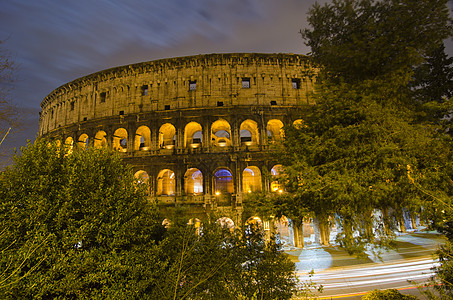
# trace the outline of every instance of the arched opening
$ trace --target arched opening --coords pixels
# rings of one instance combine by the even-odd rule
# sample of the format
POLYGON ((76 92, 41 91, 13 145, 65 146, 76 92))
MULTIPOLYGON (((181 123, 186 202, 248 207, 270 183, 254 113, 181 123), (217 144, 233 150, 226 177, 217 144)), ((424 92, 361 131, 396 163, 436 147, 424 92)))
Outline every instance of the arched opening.
POLYGON ((240 129, 240 133, 241 143, 247 145, 247 146, 260 144, 259 143, 259 141, 258 126, 256 122, 252 120, 248 119, 241 123, 240 129))
POLYGON ((195 234, 198 235, 201 233, 202 227, 202 223, 200 219, 196 218, 192 218, 188 221, 187 225, 194 226, 195 230, 195 234))
POLYGON ((79 138, 77 143, 80 148, 84 148, 84 149, 88 148, 89 140, 88 135, 86 134, 81 134, 79 138))
POLYGON ((222 228, 233 230, 234 230, 235 226, 234 222, 229 218, 227 217, 222 217, 218 219, 214 222, 222 228))
POLYGON ((283 122, 277 119, 271 119, 267 124, 267 128, 268 138, 269 142, 278 141, 280 141, 282 138, 284 134, 283 129, 283 122))
POLYGON ((185 182, 185 193, 190 195, 191 194, 195 195, 204 193, 203 192, 203 177, 202 173, 199 169, 193 168, 191 168, 186 171, 184 178, 185 182))
POLYGON ((245 223, 245 234, 248 235, 255 234, 259 232, 263 231, 263 225, 262 221, 259 217, 255 216, 254 217, 250 217, 245 223))
MULTIPOLYGON (((270 187, 272 192, 277 192, 282 193, 283 191, 283 187, 281 183, 279 181, 275 180, 271 182, 271 187, 270 187)), ((282 165, 275 165, 271 170, 271 175, 276 178, 277 177, 283 173, 283 169, 282 165)))
POLYGON ((298 129, 302 128, 306 126, 304 123, 305 122, 301 119, 297 119, 293 122, 293 126, 298 129))
POLYGON ((185 147, 189 147, 196 148, 201 146, 202 142, 202 127, 199 123, 195 122, 190 122, 185 126, 184 135, 185 147))
POLYGON ((227 169, 221 168, 223 169, 218 169, 214 174, 214 190, 216 195, 225 194, 232 194, 234 191, 233 181, 233 177, 230 171, 227 169))
POLYGON ((127 142, 128 134, 126 129, 122 128, 118 128, 114 133, 113 138, 113 150, 122 152, 126 152, 128 147, 127 142))
POLYGON ((107 135, 105 131, 98 131, 95 136, 94 141, 94 147, 99 148, 103 148, 107 147, 107 141, 106 137, 107 135))
POLYGON ((258 167, 254 166, 250 166, 246 168, 245 168, 243 172, 243 193, 259 192, 262 190, 261 175, 260 169, 258 167))
POLYGON ((147 184, 149 180, 149 176, 147 172, 143 170, 138 170, 134 175, 134 176, 137 180, 137 183, 142 184, 147 184))
POLYGON ((171 220, 170 220, 166 218, 166 220, 165 218, 162 222, 162 226, 167 229, 171 226, 171 220))
POLYGON ((169 123, 165 123, 167 124, 162 125, 159 130, 159 147, 162 148, 169 149, 173 149, 175 145, 175 141, 176 137, 175 135, 176 131, 175 127, 171 124, 169 123))
POLYGON ((231 129, 230 124, 225 120, 221 119, 214 122, 211 127, 211 141, 213 146, 223 147, 232 145, 231 138, 231 129))
POLYGON ((69 154, 72 153, 74 141, 72 137, 67 137, 64 144, 67 149, 69 150, 67 150, 69 154))
POLYGON ((134 144, 134 148, 135 150, 139 150, 146 151, 150 149, 151 143, 151 134, 150 129, 146 126, 140 126, 136 131, 135 135, 134 144))
POLYGON ((157 179, 157 195, 168 196, 174 195, 175 193, 175 176, 174 172, 168 169, 164 169, 159 172, 157 179))
POLYGON ((134 175, 134 176, 137 180, 137 184, 142 185, 146 185, 146 190, 149 195, 149 176, 147 172, 143 170, 138 170, 134 175))

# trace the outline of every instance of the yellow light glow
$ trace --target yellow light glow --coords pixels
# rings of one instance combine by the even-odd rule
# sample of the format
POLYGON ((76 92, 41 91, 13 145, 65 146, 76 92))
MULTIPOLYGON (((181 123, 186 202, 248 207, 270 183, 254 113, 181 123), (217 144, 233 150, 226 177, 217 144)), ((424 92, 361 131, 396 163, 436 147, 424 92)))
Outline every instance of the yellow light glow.
POLYGON ((220 192, 218 191, 215 193, 218 197, 220 194, 220 192))
POLYGON ((284 191, 280 189, 278 192, 281 193, 284 191))

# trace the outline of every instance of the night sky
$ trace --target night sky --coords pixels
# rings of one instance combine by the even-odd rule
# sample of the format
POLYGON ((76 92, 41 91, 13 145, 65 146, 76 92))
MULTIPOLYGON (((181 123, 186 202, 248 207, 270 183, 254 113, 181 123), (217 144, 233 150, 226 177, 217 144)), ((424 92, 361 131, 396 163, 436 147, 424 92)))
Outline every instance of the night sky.
MULTIPOLYGON (((125 1, 107 0, 0 0, 0 40, 6 40, 3 46, 10 51, 19 68, 11 97, 16 105, 20 108, 23 124, 20 132, 8 137, 3 147, 11 148, 25 145, 27 139, 34 140, 38 129, 38 121, 41 101, 54 89, 77 78, 108 68, 134 63, 172 57, 212 53, 249 52, 274 53, 295 53, 306 54, 310 51, 304 44, 298 31, 308 26, 306 20, 308 9, 316 0, 129 0, 125 1)), ((452 55, 453 44, 450 40, 447 45, 449 54, 452 55)))

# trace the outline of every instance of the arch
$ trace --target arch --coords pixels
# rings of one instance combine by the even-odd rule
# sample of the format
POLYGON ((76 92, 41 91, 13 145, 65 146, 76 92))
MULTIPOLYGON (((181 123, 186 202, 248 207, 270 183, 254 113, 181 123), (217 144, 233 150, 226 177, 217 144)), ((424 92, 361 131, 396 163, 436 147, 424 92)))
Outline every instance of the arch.
POLYGON ((147 172, 143 170, 138 170, 134 175, 134 176, 137 180, 139 184, 145 183, 146 184, 147 184, 149 180, 149 176, 147 172))
POLYGON ((184 146, 186 147, 190 147, 194 148, 199 147, 202 143, 202 127, 199 123, 195 122, 190 122, 185 126, 184 133, 184 146))
POLYGON ((127 150, 128 145, 127 144, 128 134, 126 129, 122 128, 119 128, 115 130, 113 137, 113 150, 119 151, 122 152, 126 152, 127 150))
POLYGON ((258 145, 259 143, 259 139, 258 126, 256 122, 252 120, 248 119, 241 123, 240 129, 240 133, 241 143, 248 145, 258 145))
POLYGON ((242 180, 243 188, 243 192, 246 193, 254 192, 258 192, 262 190, 261 173, 259 168, 255 166, 249 166, 243 170, 243 176, 242 180))
POLYGON ((185 193, 188 194, 202 194, 203 192, 203 177, 202 173, 199 169, 193 168, 191 168, 186 171, 184 178, 185 193))
POLYGON ((170 149, 174 148, 176 135, 175 137, 176 130, 174 126, 170 123, 165 123, 160 127, 159 132, 159 147, 162 148, 170 149))
POLYGON ((134 141, 134 150, 141 150, 146 151, 150 149, 151 143, 151 133, 150 129, 146 126, 140 126, 136 131, 134 141))
POLYGON ((167 229, 171 226, 172 223, 170 219, 165 218, 162 222, 162 226, 167 229))
POLYGON ((232 174, 229 169, 223 168, 219 168, 214 174, 214 190, 217 195, 220 194, 232 194, 234 191, 233 178, 232 174))
POLYGON ((64 144, 67 149, 67 150, 69 154, 72 153, 74 141, 72 137, 67 137, 65 140, 64 144))
POLYGON ((89 143, 89 139, 88 135, 84 133, 85 134, 80 135, 78 139, 77 143, 80 148, 87 148, 89 143))
POLYGON ((159 172, 157 179, 157 195, 159 195, 170 196, 175 194, 175 176, 174 172, 168 169, 164 169, 159 172))
POLYGON ((303 120, 301 119, 296 119, 293 123, 292 125, 296 128, 299 129, 304 127, 307 125, 305 125, 303 120))
POLYGON ((229 123, 225 120, 224 119, 220 119, 212 123, 211 128, 211 141, 213 146, 217 146, 221 147, 230 146, 232 145, 231 138, 231 127, 229 123))
POLYGON ((107 136, 106 132, 101 130, 96 133, 94 140, 94 147, 98 148, 107 147, 107 141, 106 136, 107 136))
POLYGON ((268 137, 269 141, 277 141, 281 140, 284 134, 283 129, 283 122, 277 119, 272 119, 268 121, 267 126, 268 137))
POLYGON ((246 235, 250 235, 254 233, 257 233, 263 230, 263 224, 262 219, 256 216, 251 216, 245 223, 245 233, 246 235))
POLYGON ((137 184, 141 185, 145 185, 146 189, 146 192, 149 196, 149 176, 147 172, 143 170, 138 170, 134 175, 134 176, 137 180, 137 184))
MULTIPOLYGON (((283 191, 283 187, 281 183, 279 181, 275 180, 271 182, 271 191, 273 192, 277 192, 282 193, 283 191)), ((283 174, 283 166, 279 164, 277 165, 275 165, 271 170, 271 175, 274 177, 276 177, 283 174)))
POLYGON ((218 219, 214 222, 222 228, 226 228, 234 231, 235 225, 233 221, 233 220, 227 217, 222 217, 218 219))

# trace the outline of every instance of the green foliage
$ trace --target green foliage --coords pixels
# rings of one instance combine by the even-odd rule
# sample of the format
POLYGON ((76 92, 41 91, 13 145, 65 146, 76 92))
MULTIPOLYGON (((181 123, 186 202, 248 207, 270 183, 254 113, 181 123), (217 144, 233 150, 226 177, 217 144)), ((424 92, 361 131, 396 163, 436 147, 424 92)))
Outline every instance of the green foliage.
POLYGON ((153 265, 149 264, 145 267, 140 265, 153 257, 154 242, 159 236, 155 210, 146 202, 143 190, 135 184, 131 170, 123 164, 118 155, 103 149, 76 150, 70 155, 68 149, 46 140, 38 140, 22 150, 22 155, 15 158, 15 164, 2 173, 0 179, 0 224, 4 229, 1 241, 2 255, 1 259, 2 281, 0 292, 1 298, 41 298, 105 298, 120 294, 127 298, 144 293, 143 282, 152 281, 153 265))
POLYGON ((390 289, 388 290, 376 290, 369 292, 364 296, 361 298, 364 300, 409 300, 413 299, 415 300, 418 298, 412 295, 405 295, 401 294, 398 290, 394 289, 390 289))
POLYGON ((233 232, 206 221, 202 229, 187 225, 187 220, 174 217, 170 228, 165 229, 155 207, 151 206, 146 199, 145 186, 136 183, 129 167, 125 165, 117 154, 105 149, 76 149, 72 152, 58 143, 40 139, 22 150, 22 155, 16 157, 13 165, 0 174, 0 222, 2 230, 0 234, 0 299, 28 298, 95 299, 225 299, 289 299, 299 288, 295 273, 295 266, 273 241, 265 243, 261 235, 255 232, 246 236, 240 231, 233 232))
POLYGON ((384 78, 395 70, 408 69, 421 62, 422 56, 428 53, 431 49, 436 48, 453 32, 447 4, 448 0, 437 0, 427 1, 411 0, 407 1, 395 0, 334 0, 323 5, 316 4, 309 10, 308 21, 312 28, 301 31, 303 37, 311 48, 313 57, 327 72, 332 77, 338 77, 349 82, 353 82, 380 77, 384 78))
POLYGON ((295 266, 283 252, 281 252, 273 240, 265 243, 261 234, 255 232, 246 236, 240 230, 233 231, 214 224, 204 224, 200 233, 196 234, 197 229, 191 226, 174 224, 166 232, 165 249, 162 260, 167 263, 167 267, 151 298, 157 299, 289 299, 298 289, 297 280, 295 274, 295 266))
POLYGON ((310 10, 308 20, 312 28, 301 33, 312 50, 312 55, 322 70, 317 82, 315 95, 316 105, 307 109, 303 126, 289 126, 285 127, 284 158, 286 189, 292 197, 283 199, 291 214, 300 219, 308 214, 318 219, 322 232, 334 218, 340 225, 341 233, 337 238, 341 245, 351 252, 360 253, 372 244, 386 247, 390 245, 393 231, 398 224, 404 229, 403 215, 408 212, 411 216, 425 214, 440 221, 442 209, 451 207, 452 197, 451 138, 443 131, 446 127, 439 126, 440 116, 451 110, 451 100, 433 106, 432 101, 416 101, 409 84, 413 77, 412 69, 423 62, 423 58, 433 53, 453 31, 445 0, 434 1, 362 0, 335 0, 322 6, 316 3, 310 10), (439 112, 435 122, 427 116, 434 111, 439 112))

